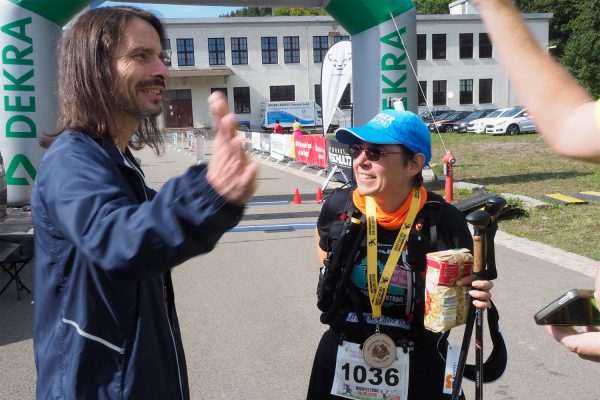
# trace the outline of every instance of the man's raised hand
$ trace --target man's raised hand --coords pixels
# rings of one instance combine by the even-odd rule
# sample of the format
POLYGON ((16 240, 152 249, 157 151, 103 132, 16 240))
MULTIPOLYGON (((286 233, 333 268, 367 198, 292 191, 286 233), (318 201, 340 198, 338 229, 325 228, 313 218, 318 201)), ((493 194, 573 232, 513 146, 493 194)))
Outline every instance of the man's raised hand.
POLYGON ((255 162, 251 162, 243 147, 242 142, 236 135, 238 124, 234 114, 228 112, 226 97, 221 92, 217 91, 208 97, 209 108, 212 118, 213 130, 216 134, 213 144, 213 152, 207 168, 207 180, 215 191, 232 203, 241 204, 247 201, 254 193, 256 189, 256 176, 259 168, 255 162))

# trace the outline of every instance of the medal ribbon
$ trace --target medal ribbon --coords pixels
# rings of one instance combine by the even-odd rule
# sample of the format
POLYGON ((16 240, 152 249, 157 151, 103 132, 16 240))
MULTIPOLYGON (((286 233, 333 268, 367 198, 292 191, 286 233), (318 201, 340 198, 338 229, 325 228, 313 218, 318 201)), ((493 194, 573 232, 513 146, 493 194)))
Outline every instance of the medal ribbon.
POLYGON ((411 229, 420 207, 420 191, 413 189, 412 199, 408 213, 404 222, 401 227, 387 260, 379 281, 377 279, 378 272, 377 263, 377 237, 376 202, 371 196, 366 196, 367 235, 367 279, 369 296, 372 309, 372 314, 373 318, 381 318, 381 307, 384 301, 391 279, 393 273, 409 235, 411 229))

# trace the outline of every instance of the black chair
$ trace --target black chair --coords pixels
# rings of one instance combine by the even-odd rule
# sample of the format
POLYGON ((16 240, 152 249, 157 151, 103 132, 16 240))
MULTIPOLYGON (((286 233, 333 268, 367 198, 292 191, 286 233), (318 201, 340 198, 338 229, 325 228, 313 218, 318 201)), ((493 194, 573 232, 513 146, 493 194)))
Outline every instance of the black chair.
POLYGON ((9 277, 8 281, 0 291, 1 296, 13 280, 16 285, 18 301, 21 299, 21 291, 25 291, 31 293, 30 289, 26 287, 20 277, 20 274, 24 267, 32 260, 34 253, 34 238, 32 234, 0 234, 0 244, 7 250, 5 256, 0 259, 0 268, 8 273, 9 277))

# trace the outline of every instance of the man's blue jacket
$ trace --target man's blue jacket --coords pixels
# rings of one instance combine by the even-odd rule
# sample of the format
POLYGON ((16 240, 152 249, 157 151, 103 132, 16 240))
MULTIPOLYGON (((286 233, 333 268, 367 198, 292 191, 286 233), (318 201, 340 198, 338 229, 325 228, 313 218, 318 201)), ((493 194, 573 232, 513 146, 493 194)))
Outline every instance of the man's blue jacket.
POLYGON ((138 167, 129 150, 124 156, 110 138, 96 139, 80 132, 64 131, 52 145, 41 162, 31 197, 32 214, 35 232, 34 319, 34 347, 37 372, 37 399, 189 399, 189 393, 185 361, 175 307, 170 269, 193 256, 210 251, 224 233, 238 223, 243 213, 243 207, 230 204, 213 190, 207 181, 205 166, 192 166, 181 176, 167 181, 158 193, 148 188, 140 174, 126 164, 125 160, 138 167))

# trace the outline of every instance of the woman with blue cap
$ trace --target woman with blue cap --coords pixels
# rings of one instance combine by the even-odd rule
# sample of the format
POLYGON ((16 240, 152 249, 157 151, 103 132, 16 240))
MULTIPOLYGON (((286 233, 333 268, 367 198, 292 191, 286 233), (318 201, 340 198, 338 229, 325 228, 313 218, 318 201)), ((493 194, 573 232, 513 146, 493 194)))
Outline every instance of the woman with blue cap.
MULTIPOLYGON (((324 204, 318 220, 316 233, 318 257, 330 271, 319 278, 319 307, 323 312, 320 320, 330 326, 320 341, 315 357, 307 395, 308 400, 347 398, 352 399, 450 399, 452 383, 447 382, 446 360, 447 336, 424 329, 426 253, 457 248, 473 249, 472 239, 464 217, 457 209, 423 187, 422 168, 431 160, 431 140, 429 130, 416 114, 406 111, 384 110, 363 127, 343 128, 336 131, 337 141, 348 144, 357 188, 337 189, 324 204), (333 273, 342 263, 348 267, 337 276, 333 273)), ((469 275, 457 281, 458 286, 473 286, 469 293, 476 307, 490 307, 492 281, 480 281, 469 275)))

